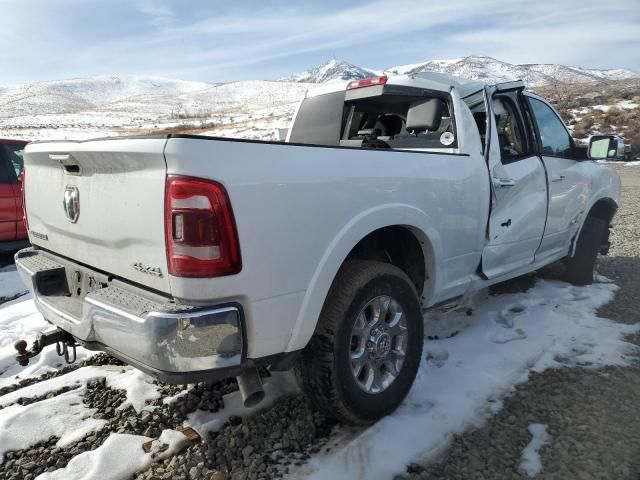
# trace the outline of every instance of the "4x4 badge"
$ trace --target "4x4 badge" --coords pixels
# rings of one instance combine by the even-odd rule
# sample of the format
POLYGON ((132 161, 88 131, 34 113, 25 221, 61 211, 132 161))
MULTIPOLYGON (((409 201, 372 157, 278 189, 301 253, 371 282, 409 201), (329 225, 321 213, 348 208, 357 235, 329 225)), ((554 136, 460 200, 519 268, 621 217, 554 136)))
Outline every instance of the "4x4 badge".
POLYGON ((143 273, 144 273, 160 277, 162 277, 162 272, 160 268, 161 267, 158 267, 148 266, 140 262, 134 262, 132 265, 134 269, 135 269, 143 273))
POLYGON ((78 219, 80 211, 79 198, 79 192, 77 187, 73 186, 67 186, 64 193, 63 205, 67 218, 74 224, 78 219))

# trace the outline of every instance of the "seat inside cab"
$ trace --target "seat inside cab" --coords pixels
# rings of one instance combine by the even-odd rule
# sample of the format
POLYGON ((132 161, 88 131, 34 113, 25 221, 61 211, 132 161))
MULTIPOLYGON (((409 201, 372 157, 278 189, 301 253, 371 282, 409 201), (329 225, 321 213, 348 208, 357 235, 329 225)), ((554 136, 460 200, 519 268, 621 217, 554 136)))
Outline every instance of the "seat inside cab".
POLYGON ((346 121, 341 139, 341 145, 374 148, 426 150, 452 149, 457 147, 456 135, 451 117, 451 107, 446 99, 434 96, 396 95, 387 94, 366 98, 362 98, 345 103, 346 121))

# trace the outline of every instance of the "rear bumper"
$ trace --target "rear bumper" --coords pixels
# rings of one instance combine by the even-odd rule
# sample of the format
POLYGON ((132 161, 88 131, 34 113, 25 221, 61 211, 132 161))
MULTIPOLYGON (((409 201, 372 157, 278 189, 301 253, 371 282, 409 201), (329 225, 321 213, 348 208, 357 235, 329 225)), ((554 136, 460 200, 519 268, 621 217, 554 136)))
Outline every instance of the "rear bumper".
POLYGON ((206 306, 177 305, 168 299, 115 280, 45 251, 29 248, 18 252, 14 257, 18 272, 32 294, 37 308, 49 322, 69 333, 87 348, 104 351, 168 383, 188 383, 236 375, 241 368, 244 352, 243 319, 241 306, 237 303, 206 306))

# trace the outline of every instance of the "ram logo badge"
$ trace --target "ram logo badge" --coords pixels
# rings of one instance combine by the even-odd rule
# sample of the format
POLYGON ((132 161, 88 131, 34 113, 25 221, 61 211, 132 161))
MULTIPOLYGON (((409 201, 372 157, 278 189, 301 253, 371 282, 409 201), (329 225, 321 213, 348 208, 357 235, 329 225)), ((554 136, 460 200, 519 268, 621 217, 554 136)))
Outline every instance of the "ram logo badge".
POLYGON ((67 186, 64 193, 63 202, 63 207, 66 215, 69 221, 73 223, 77 222, 79 215, 80 211, 79 198, 79 192, 77 187, 73 186, 67 186))
POLYGON ((162 273, 160 267, 155 267, 144 265, 143 263, 139 262, 134 262, 132 265, 134 269, 135 269, 143 273, 144 273, 160 277, 162 276, 162 273))

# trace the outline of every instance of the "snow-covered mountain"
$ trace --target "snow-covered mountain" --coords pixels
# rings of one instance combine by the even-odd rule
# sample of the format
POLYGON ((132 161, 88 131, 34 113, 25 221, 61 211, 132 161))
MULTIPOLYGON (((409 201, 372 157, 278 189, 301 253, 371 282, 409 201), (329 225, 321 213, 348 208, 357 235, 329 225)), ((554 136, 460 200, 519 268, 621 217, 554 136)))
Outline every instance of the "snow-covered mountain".
MULTIPOLYGON (((287 128, 298 101, 305 91, 321 83, 359 79, 382 74, 383 70, 359 67, 344 61, 332 59, 314 68, 279 81, 241 81, 222 84, 176 80, 159 77, 129 75, 88 77, 28 84, 0 86, 0 136, 24 138, 29 140, 73 138, 77 139, 128 134, 162 133, 179 131, 237 137, 274 139, 276 128, 287 128)), ((410 74, 426 71, 439 72, 488 81, 521 78, 534 87, 557 83, 583 83, 589 80, 640 78, 639 74, 626 70, 598 70, 539 64, 514 65, 484 56, 472 56, 459 59, 437 60, 388 68, 384 72, 410 74)))
POLYGON ((371 77, 381 73, 375 70, 359 67, 344 61, 340 60, 334 58, 304 72, 287 77, 280 80, 287 82, 316 83, 323 83, 331 81, 339 81, 354 80, 371 77))
MULTIPOLYGON (((530 86, 539 86, 560 83, 579 83, 600 80, 616 80, 640 77, 640 74, 624 69, 602 70, 573 67, 555 64, 511 64, 487 56, 474 55, 462 58, 443 60, 434 60, 418 63, 385 68, 384 72, 400 74, 415 74, 423 72, 433 72, 444 73, 488 82, 521 79, 530 86)), ((349 63, 333 59, 318 66, 300 74, 287 77, 286 81, 302 81, 312 83, 322 83, 335 80, 343 80, 363 78, 377 74, 376 70, 361 68, 349 63)))
POLYGON ((34 113, 54 113, 94 109, 128 99, 147 97, 177 96, 197 92, 214 86, 214 84, 178 80, 159 77, 128 75, 120 76, 97 76, 54 81, 39 82, 30 84, 0 86, 0 118, 10 116, 34 113))
POLYGON ((287 127, 297 102, 311 85, 303 83, 291 83, 272 81, 242 81, 223 84, 193 82, 156 77, 126 75, 77 78, 68 80, 41 82, 30 84, 0 86, 0 137, 12 137, 32 140, 59 139, 80 139, 129 134, 144 134, 174 131, 191 131, 197 133, 258 138, 274 138, 274 128, 287 127))

